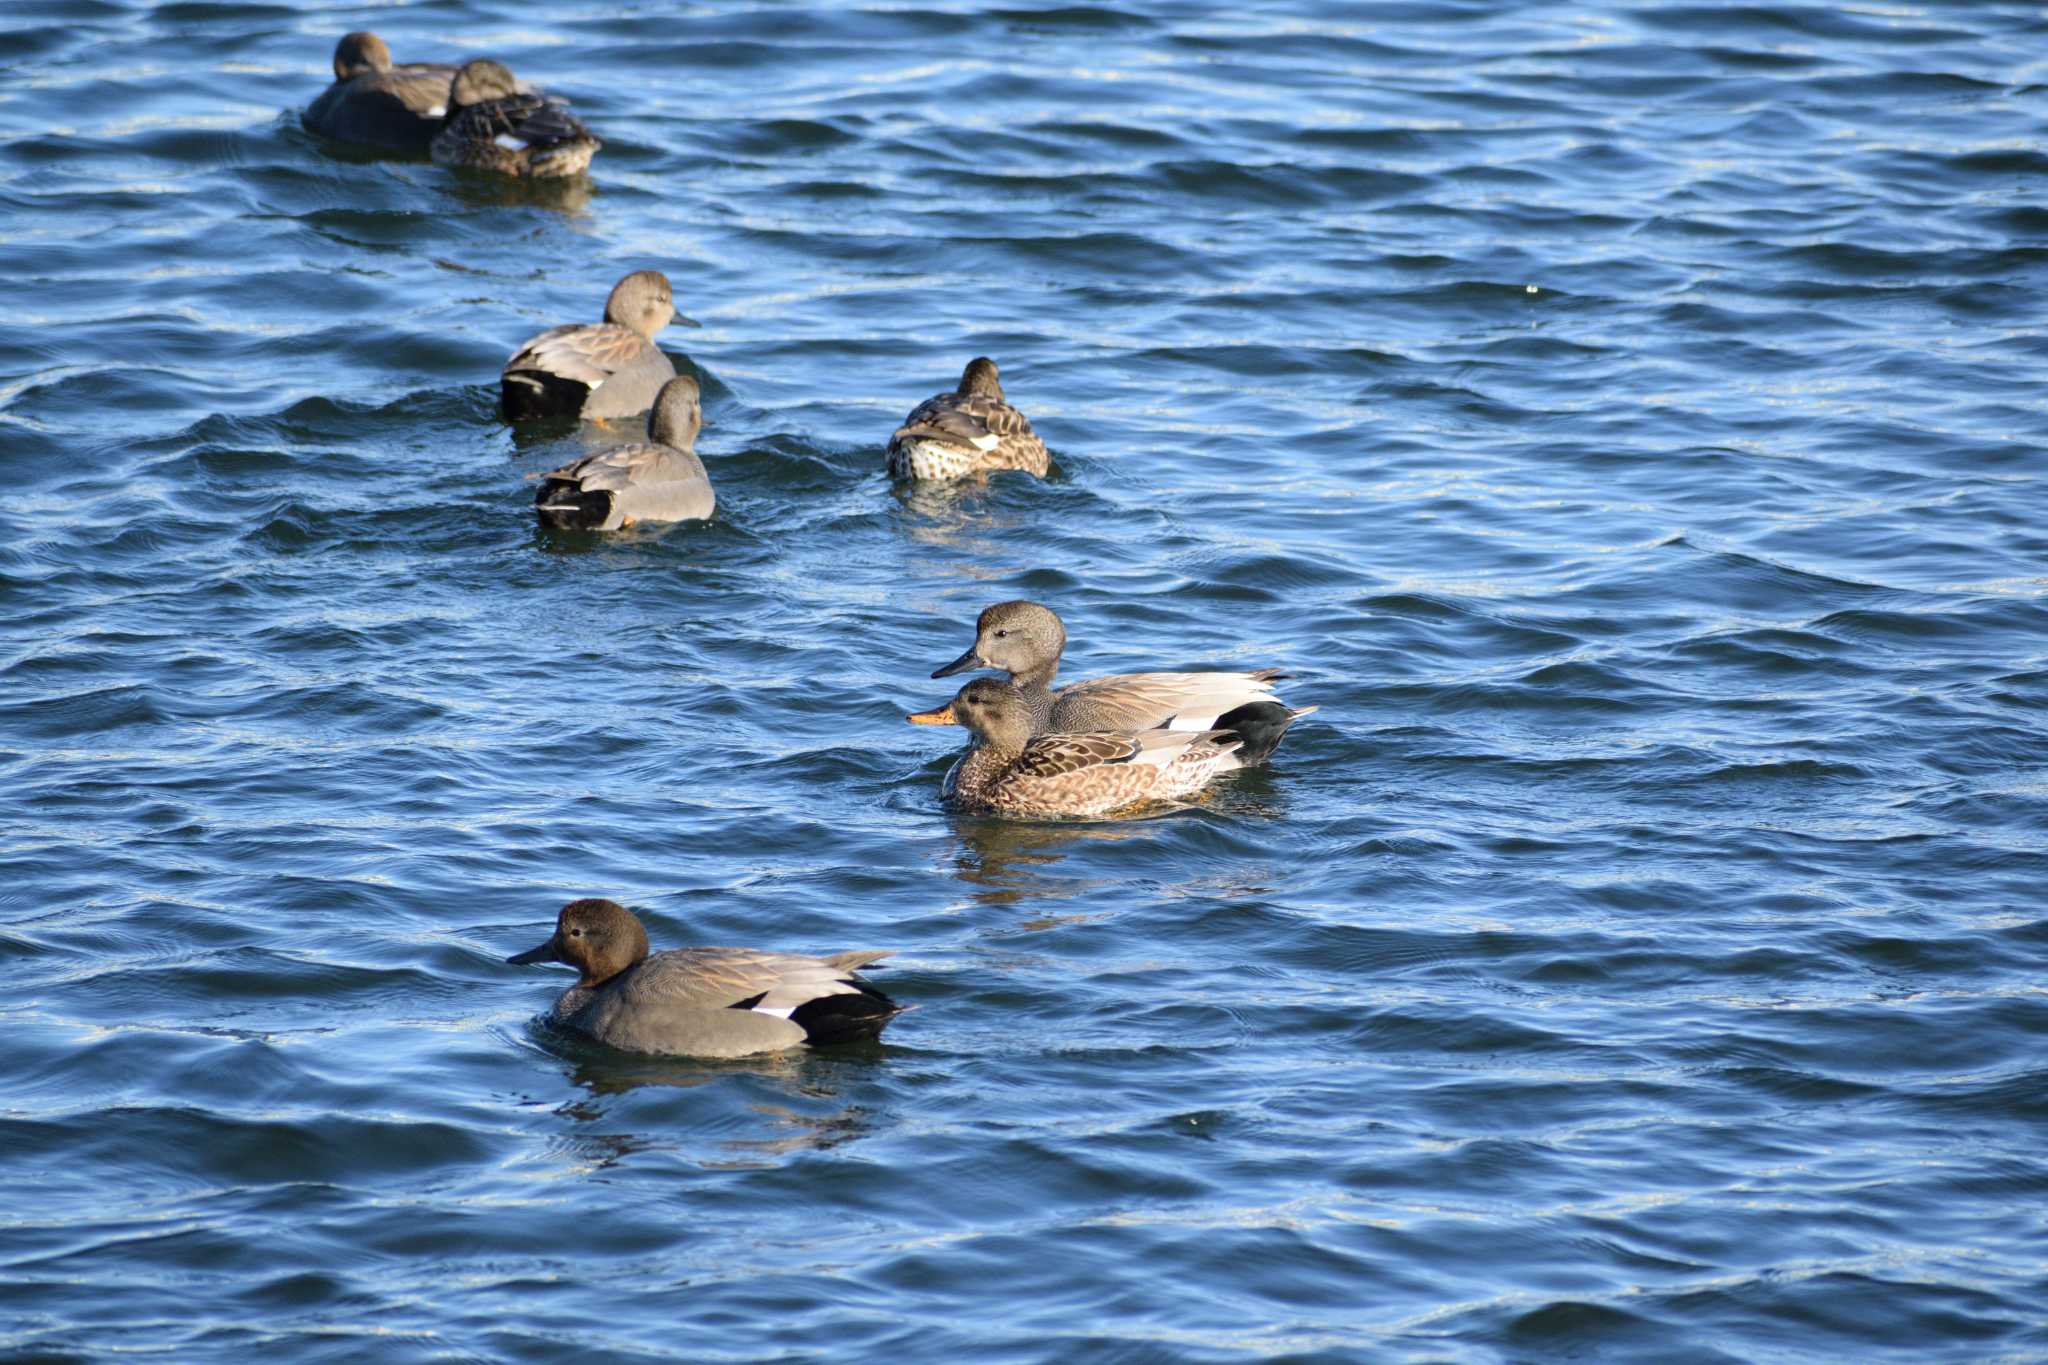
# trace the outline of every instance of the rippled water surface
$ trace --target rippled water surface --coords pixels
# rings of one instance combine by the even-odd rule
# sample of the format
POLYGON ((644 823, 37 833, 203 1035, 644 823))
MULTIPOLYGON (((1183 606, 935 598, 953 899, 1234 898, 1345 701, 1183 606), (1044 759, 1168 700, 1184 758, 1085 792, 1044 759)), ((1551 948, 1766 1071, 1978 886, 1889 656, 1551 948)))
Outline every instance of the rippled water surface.
POLYGON ((2036 5, 1111 3, 1067 5, 336 6, 27 0, 0 13, 0 591, 0 784, 4 784, 0 1349, 11 1356, 808 1359, 2034 1359, 2048 1356, 2048 342, 2048 21, 2036 5), (1283 666, 1313 717, 1203 805, 1151 820, 1041 826, 960 819, 936 801, 954 732, 910 729, 984 604, 1022 596, 1067 618, 1070 678, 1135 667, 1283 666), (635 905, 660 943, 896 949, 877 982, 914 1005, 879 1046, 713 1065, 578 1050, 534 1025, 564 974, 503 965, 579 894, 635 905), (539 532, 526 479, 602 436, 509 430, 494 417, 496 367, 527 334, 596 313, 618 274, 657 265, 697 322, 662 339, 704 377, 717 520, 601 539, 539 532), (298 127, 341 31, 368 25, 410 59, 492 53, 573 101, 606 140, 587 187, 530 193, 322 146, 298 127), (902 414, 985 352, 1055 451, 1054 475, 945 492, 892 489, 881 448, 902 414))

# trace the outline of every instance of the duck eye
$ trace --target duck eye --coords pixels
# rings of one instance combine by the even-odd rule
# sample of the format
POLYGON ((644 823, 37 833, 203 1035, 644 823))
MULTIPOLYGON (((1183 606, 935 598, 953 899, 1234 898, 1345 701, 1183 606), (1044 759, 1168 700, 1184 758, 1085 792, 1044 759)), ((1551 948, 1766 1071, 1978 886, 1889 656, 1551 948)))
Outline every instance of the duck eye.
POLYGON ((582 929, 571 929, 571 936, 578 938, 582 937, 583 933, 582 929))
POLYGON ((996 638, 1007 638, 1009 631, 1006 629, 1000 629, 995 632, 996 638))

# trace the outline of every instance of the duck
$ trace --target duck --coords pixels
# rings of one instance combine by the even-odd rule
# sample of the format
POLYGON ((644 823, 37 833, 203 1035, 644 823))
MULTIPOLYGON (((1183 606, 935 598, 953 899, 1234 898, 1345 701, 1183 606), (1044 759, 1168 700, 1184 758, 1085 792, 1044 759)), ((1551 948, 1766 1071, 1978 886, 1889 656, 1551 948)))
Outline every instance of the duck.
POLYGON ((548 179, 572 176, 584 172, 602 143, 555 98, 522 87, 507 67, 491 58, 477 58, 459 68, 450 84, 446 120, 429 145, 435 163, 523 178, 548 179))
POLYGON ((536 947, 505 959, 510 965, 559 962, 577 968, 580 979, 557 999, 548 1016, 555 1025, 626 1052, 711 1058, 741 1057, 789 1049, 875 1039, 903 1007, 858 977, 857 970, 889 955, 886 951, 853 951, 818 957, 749 948, 691 947, 652 953, 644 924, 624 905, 604 898, 584 898, 561 907, 552 936, 536 947))
POLYGON ((994 361, 979 356, 967 363, 956 391, 938 394, 918 405, 893 434, 887 449, 887 470, 894 479, 951 480, 998 470, 1020 470, 1042 477, 1048 469, 1048 451, 1026 417, 1006 400, 994 361))
POLYGON ((1237 756, 1241 767, 1267 762, 1288 726, 1319 708, 1289 708, 1275 698, 1275 684, 1289 675, 1274 667, 1247 671, 1153 672, 1111 675, 1052 689, 1067 638, 1062 621, 1052 609, 1036 602, 1020 600, 997 603, 979 613, 974 644, 955 660, 931 672, 934 680, 981 667, 1003 672, 1024 698, 1033 718, 1033 733, 1063 732, 1226 729, 1238 731, 1243 742, 1237 756))
POLYGON ((702 424, 699 385, 694 378, 679 375, 664 385, 648 418, 648 442, 609 447, 544 474, 534 502, 541 522, 560 530, 610 531, 645 522, 668 522, 711 517, 717 503, 707 473, 693 446, 702 424))
POLYGON ((941 798, 967 812, 1040 818, 1103 815, 1151 802, 1197 795, 1216 776, 1245 766, 1237 755, 1247 742, 1238 732, 1228 729, 1112 731, 1035 734, 1032 709, 1018 687, 998 679, 981 677, 967 682, 945 707, 907 717, 914 724, 959 724, 970 731, 970 746, 945 777, 941 798))
POLYGON ((671 281, 659 270, 643 269, 625 274, 609 293, 601 322, 557 325, 529 339, 508 358, 501 370, 501 399, 507 420, 576 416, 601 423, 647 411, 664 385, 676 376, 675 364, 652 340, 676 318, 671 281))
POLYGON ((333 56, 334 82, 301 115, 304 125, 316 135, 391 151, 424 153, 443 125, 456 68, 446 63, 394 64, 386 41, 372 31, 354 31, 340 38, 333 56))

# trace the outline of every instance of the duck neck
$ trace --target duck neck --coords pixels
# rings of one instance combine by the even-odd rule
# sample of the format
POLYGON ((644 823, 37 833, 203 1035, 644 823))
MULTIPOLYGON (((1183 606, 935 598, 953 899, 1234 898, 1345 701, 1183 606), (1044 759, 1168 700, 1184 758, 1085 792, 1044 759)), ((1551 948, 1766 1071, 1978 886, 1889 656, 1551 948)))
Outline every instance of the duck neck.
POLYGON ((1056 657, 1023 670, 1010 672, 1011 684, 1028 693, 1035 691, 1044 692, 1049 691, 1060 661, 1056 657))

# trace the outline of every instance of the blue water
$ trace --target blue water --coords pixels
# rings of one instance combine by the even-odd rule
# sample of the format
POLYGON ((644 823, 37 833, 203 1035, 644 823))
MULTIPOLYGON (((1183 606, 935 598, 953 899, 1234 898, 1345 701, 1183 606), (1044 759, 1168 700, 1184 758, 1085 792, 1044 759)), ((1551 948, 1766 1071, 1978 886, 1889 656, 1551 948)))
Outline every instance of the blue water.
POLYGON ((1038 1360, 2007 1360, 2048 1358, 2048 370, 2048 19, 2036 5, 1367 4, 807 7, 442 4, 366 8, 26 0, 0 13, 0 907, 1 1355, 38 1358, 1038 1360), (1141 667, 1285 667, 1303 720, 1267 768, 1163 819, 1041 826, 955 818, 936 799, 957 733, 905 727, 990 601, 1046 601, 1068 622, 1070 677, 1141 667), (914 1009, 876 1047, 711 1065, 578 1050, 534 1026, 564 974, 502 964, 583 894, 635 905, 657 942, 897 950, 876 981, 914 1009), (696 327, 662 338, 704 378, 717 520, 598 539, 540 532, 527 483, 586 439, 496 422, 496 367, 541 326, 595 315, 614 278, 662 267, 696 327), (297 126, 342 31, 368 25, 410 60, 492 53, 573 102, 606 142, 586 186, 529 192, 324 147, 297 126), (1053 477, 905 493, 881 473, 888 432, 983 353, 1055 451, 1053 477))

